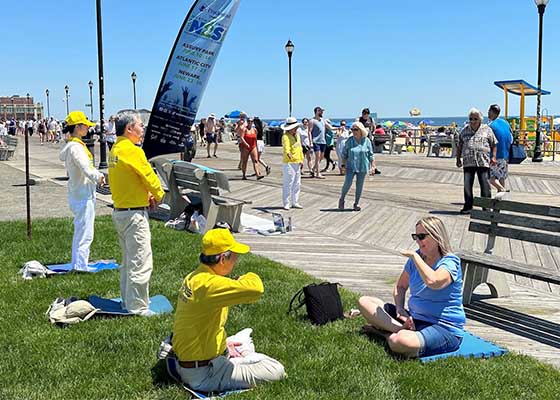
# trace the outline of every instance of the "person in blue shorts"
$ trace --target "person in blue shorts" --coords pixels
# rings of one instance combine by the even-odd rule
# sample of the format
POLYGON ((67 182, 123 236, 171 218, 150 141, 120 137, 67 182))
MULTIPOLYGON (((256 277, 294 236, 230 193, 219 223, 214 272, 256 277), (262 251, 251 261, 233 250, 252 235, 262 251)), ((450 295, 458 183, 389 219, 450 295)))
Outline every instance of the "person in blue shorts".
POLYGON ((394 304, 390 304, 374 297, 360 297, 359 302, 359 310, 369 324, 364 327, 364 332, 383 336, 387 341, 392 351, 407 357, 421 357, 450 352, 457 350, 461 344, 464 333, 465 314, 462 304, 462 275, 460 259, 451 252, 450 242, 443 222, 438 217, 427 217, 419 220, 415 227, 415 233, 411 235, 419 247, 417 251, 405 250, 401 252, 408 260, 394 288, 394 304), (405 308, 405 294, 410 289, 408 309, 405 308))

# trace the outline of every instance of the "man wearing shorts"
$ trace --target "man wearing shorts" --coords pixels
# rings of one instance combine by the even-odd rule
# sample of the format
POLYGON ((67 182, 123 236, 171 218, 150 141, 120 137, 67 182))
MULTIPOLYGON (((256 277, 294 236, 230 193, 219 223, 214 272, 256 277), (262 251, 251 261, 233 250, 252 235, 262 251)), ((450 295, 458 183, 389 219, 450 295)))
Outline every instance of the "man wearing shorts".
POLYGON ((496 164, 490 166, 490 183, 497 189, 499 193, 506 192, 505 183, 508 176, 508 168, 509 152, 513 139, 510 126, 504 119, 498 118, 501 110, 497 104, 494 104, 489 107, 488 113, 489 125, 493 132, 497 140, 496 160, 496 164))
POLYGON ((330 130, 334 129, 323 119, 323 113, 324 109, 318 106, 314 108, 314 117, 309 122, 308 131, 310 135, 311 139, 310 145, 314 152, 315 156, 315 161, 312 174, 315 177, 319 179, 324 179, 324 176, 320 174, 320 163, 323 158, 326 147, 326 142, 325 131, 327 126, 330 130))
POLYGON ((211 113, 207 119, 207 121, 204 127, 207 144, 207 157, 211 159, 210 151, 210 147, 213 142, 214 144, 213 156, 217 158, 216 152, 217 152, 218 141, 217 134, 217 127, 215 114, 211 113))

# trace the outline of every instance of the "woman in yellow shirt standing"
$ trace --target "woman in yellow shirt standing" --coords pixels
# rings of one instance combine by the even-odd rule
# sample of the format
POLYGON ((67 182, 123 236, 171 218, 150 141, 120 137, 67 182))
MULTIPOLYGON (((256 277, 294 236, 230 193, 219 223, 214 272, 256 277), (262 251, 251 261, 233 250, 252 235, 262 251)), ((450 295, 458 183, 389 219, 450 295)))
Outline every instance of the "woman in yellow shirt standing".
POLYGON ((300 137, 297 133, 300 126, 296 118, 289 117, 281 127, 284 132, 282 137, 283 157, 283 207, 286 211, 290 209, 290 198, 292 208, 300 209, 304 208, 299 204, 299 200, 301 181, 301 167, 303 164, 303 152, 300 137))

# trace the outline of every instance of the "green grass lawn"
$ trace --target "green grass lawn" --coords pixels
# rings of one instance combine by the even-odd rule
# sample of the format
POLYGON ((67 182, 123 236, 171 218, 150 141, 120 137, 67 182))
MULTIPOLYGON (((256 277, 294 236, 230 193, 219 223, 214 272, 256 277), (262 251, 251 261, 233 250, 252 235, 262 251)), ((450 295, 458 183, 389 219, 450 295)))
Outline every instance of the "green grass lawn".
MULTIPOLYGON (((107 271, 97 274, 77 274, 25 281, 16 273, 24 262, 34 259, 44 263, 69 262, 73 222, 69 218, 34 221, 32 242, 25 240, 25 222, 0 222, 0 275, 0 342, 2 349, 0 368, 0 399, 186 399, 186 393, 174 385, 154 384, 151 372, 160 340, 172 330, 173 315, 141 319, 137 317, 104 319, 95 319, 63 329, 50 325, 44 312, 56 297, 99 295, 109 297, 119 296, 118 271, 107 271)), ((261 276, 265 284, 265 296, 256 304, 233 307, 227 326, 230 335, 245 327, 254 328, 253 337, 257 350, 280 360, 286 367, 288 378, 281 382, 262 386, 245 393, 227 398, 239 399, 558 399, 560 395, 560 372, 528 357, 512 355, 486 360, 452 359, 426 364, 415 361, 399 361, 388 354, 383 344, 371 341, 357 333, 364 320, 344 320, 318 328, 301 319, 285 316, 289 301, 294 293, 313 280, 309 276, 261 257, 247 255, 240 258, 235 274, 253 271, 261 276)), ((176 293, 184 276, 197 266, 200 236, 164 229, 163 224, 154 222, 152 226, 152 242, 155 266, 151 282, 151 295, 164 294, 176 305, 176 293)), ((96 236, 90 259, 113 258, 120 260, 120 248, 109 216, 96 219, 96 236)), ((354 306, 358 295, 342 291, 345 309, 354 306)))

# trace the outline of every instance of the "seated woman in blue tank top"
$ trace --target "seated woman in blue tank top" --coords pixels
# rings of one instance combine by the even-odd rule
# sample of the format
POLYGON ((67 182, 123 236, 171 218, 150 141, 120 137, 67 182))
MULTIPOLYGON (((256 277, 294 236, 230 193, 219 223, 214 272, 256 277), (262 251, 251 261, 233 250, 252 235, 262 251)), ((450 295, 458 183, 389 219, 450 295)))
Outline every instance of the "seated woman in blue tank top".
POLYGON ((415 233, 411 235, 419 247, 417 251, 405 250, 401 252, 408 260, 395 286, 393 293, 395 304, 390 304, 374 297, 361 297, 359 301, 359 310, 368 323, 364 328, 364 332, 381 335, 385 338, 393 352, 409 357, 421 357, 450 352, 457 350, 461 344, 464 331, 465 315, 462 304, 462 274, 460 260, 456 255, 452 254, 448 235, 442 221, 436 217, 421 218, 416 224, 415 233), (410 289, 408 311, 405 307, 405 294, 410 289))

